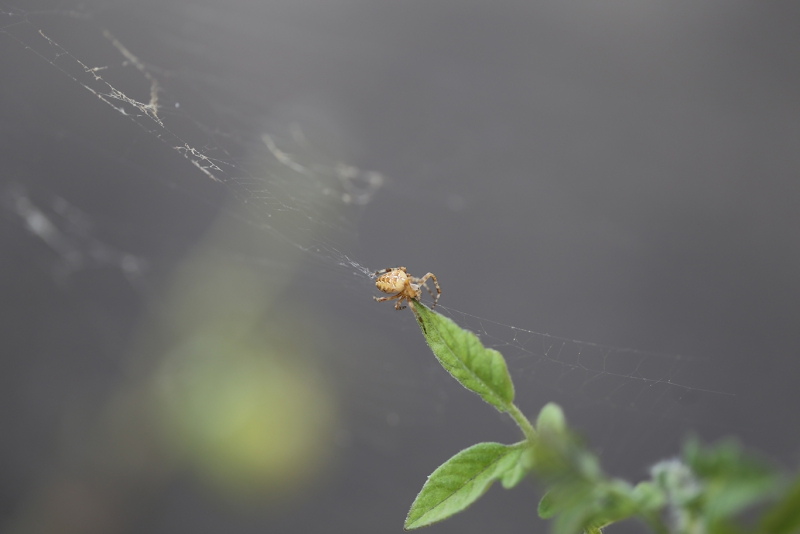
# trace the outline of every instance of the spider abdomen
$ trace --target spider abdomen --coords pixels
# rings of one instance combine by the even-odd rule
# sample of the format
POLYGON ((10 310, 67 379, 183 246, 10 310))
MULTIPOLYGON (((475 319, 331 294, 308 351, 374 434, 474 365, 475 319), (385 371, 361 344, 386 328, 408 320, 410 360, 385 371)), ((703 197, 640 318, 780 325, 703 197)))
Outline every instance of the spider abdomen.
POLYGON ((391 273, 379 277, 376 281, 376 287, 381 291, 385 293, 396 293, 401 291, 406 287, 407 278, 404 273, 400 272, 399 274, 391 273))

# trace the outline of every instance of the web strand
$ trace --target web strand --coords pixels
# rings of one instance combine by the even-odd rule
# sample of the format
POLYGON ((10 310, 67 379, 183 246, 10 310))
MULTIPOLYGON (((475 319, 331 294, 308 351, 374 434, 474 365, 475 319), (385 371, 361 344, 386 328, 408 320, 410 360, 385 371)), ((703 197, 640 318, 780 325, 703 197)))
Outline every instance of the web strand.
MULTIPOLYGON (((98 66, 68 50, 29 21, 33 15, 0 6, 6 21, 0 23, 1 32, 97 98, 104 105, 137 125, 145 135, 188 161, 198 175, 223 189, 233 200, 237 209, 228 211, 241 222, 306 253, 337 273, 338 280, 350 280, 359 291, 371 289, 374 269, 365 267, 346 246, 356 233, 359 209, 372 201, 388 181, 382 174, 348 165, 316 149, 296 122, 274 131, 252 130, 252 124, 235 113, 227 114, 210 103, 200 119, 189 93, 174 88, 182 76, 150 65, 107 30, 95 28, 99 40, 116 59, 98 66), (147 87, 144 98, 136 98, 124 86, 147 87)), ((621 407, 647 410, 664 404, 670 408, 698 396, 717 399, 734 397, 729 390, 692 383, 693 370, 704 362, 698 359, 578 341, 502 323, 440 305, 459 324, 475 331, 486 344, 501 351, 524 380, 589 400, 621 407)), ((26 191, 18 188, 6 192, 6 211, 18 218, 24 227, 62 256, 68 269, 85 268, 87 258, 98 257, 143 273, 147 261, 92 241, 88 232, 78 241, 65 237, 69 222, 45 216, 43 210, 32 203, 26 191)), ((47 15, 87 20, 88 15, 76 12, 51 12, 47 15)), ((276 259, 251 257, 246 260, 258 264, 276 259)))

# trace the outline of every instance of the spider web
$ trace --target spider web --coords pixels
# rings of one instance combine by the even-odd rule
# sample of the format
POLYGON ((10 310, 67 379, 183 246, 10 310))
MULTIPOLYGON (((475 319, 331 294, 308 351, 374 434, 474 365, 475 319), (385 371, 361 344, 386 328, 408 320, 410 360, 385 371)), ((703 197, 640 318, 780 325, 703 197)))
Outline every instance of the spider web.
POLYGON ((697 358, 675 355, 666 355, 629 348, 614 347, 555 336, 501 323, 442 306, 444 310, 460 324, 467 325, 480 336, 484 344, 505 354, 516 374, 528 377, 536 386, 552 388, 565 398, 603 403, 611 406, 682 418, 687 416, 685 405, 704 404, 709 407, 736 395, 725 388, 730 384, 719 383, 721 378, 709 363, 697 358), (702 387, 702 380, 715 383, 717 387, 702 387))
MULTIPOLYGON (((586 232, 588 216, 615 208, 625 218, 626 193, 640 184, 622 182, 610 202, 595 201, 599 186, 574 187, 591 200, 575 205, 559 187, 566 179, 539 182, 503 169, 505 149, 519 142, 501 129, 470 137, 478 128, 460 113, 437 115, 439 130, 386 135, 392 141, 372 144, 354 109, 391 131, 404 121, 363 96, 325 100, 324 95, 372 85, 383 61, 413 65, 391 42, 378 50, 341 43, 322 32, 320 19, 297 31, 294 8, 275 4, 276 21, 228 7, 153 5, 149 14, 131 7, 0 1, 0 72, 4 73, 0 155, 8 171, 0 185, 0 234, 9 252, 0 259, 13 316, 33 325, 13 345, 6 395, 19 382, 18 398, 54 399, 48 422, 77 391, 94 394, 82 405, 101 406, 118 391, 143 387, 129 376, 156 374, 166 382, 200 366, 195 360, 132 351, 138 333, 197 263, 234 264, 197 284, 219 292, 201 304, 220 310, 212 322, 268 331, 288 330, 307 344, 294 357, 313 361, 311 376, 324 375, 344 413, 331 446, 374 460, 341 484, 357 488, 375 472, 393 470, 385 495, 370 485, 365 505, 347 491, 325 501, 338 515, 374 513, 373 524, 383 529, 400 484, 412 496, 419 480, 403 482, 413 437, 443 443, 442 455, 480 440, 517 440, 514 427, 456 385, 427 351, 411 314, 373 303, 375 270, 404 264, 415 277, 433 271, 443 287, 439 310, 506 356, 522 411, 533 416, 546 401, 559 402, 575 426, 588 434, 611 472, 640 476, 638 468, 676 452, 681 437, 694 428, 714 434, 747 431, 762 415, 740 409, 754 382, 770 366, 751 363, 753 354, 769 354, 764 343, 745 344, 719 324, 701 347, 669 319, 644 314, 639 323, 604 316, 610 297, 633 303, 641 290, 651 311, 665 295, 651 291, 652 279, 634 279, 603 293, 604 277, 562 283, 548 300, 547 276, 584 260, 596 243, 570 235, 586 232), (252 296, 236 293, 238 277, 258 279, 252 296), (754 379, 733 379, 743 360, 754 379), (237 28, 246 28, 243 46, 232 46, 237 28), (294 87, 316 86, 310 97, 294 87), (562 233, 547 234, 547 227, 565 226, 562 233), (407 152, 395 156, 393 144, 402 144, 407 152), (51 383, 20 378, 50 376, 51 383), (565 236, 561 248, 546 245, 565 236)), ((465 85, 432 54, 426 77, 480 100, 484 88, 465 85)), ((645 244, 613 229, 599 228, 612 237, 601 242, 621 245, 603 256, 622 255, 645 244)), ((701 196, 696 211, 717 219, 710 200, 701 196)), ((191 304, 163 316, 192 316, 191 304)), ((9 435, 26 435, 14 420, 8 420, 9 435)), ((565 108, 586 95, 569 94, 565 108)), ((530 176, 558 172, 537 167, 530 176)), ((163 484, 156 476, 147 487, 163 484)))
MULTIPOLYGON (((321 266, 345 290, 370 293, 375 269, 358 262, 357 227, 364 209, 391 182, 380 172, 360 169, 339 159, 330 135, 318 135, 313 141, 307 138, 302 107, 281 111, 276 118, 264 121, 233 94, 220 93, 219 80, 199 78, 181 71, 162 68, 142 58, 101 24, 92 10, 31 10, 30 4, 0 3, 0 34, 7 49, 16 46, 15 54, 32 55, 96 99, 96 112, 112 110, 117 120, 133 123, 139 130, 122 152, 108 156, 121 166, 135 164, 142 175, 177 189, 195 204, 222 211, 244 225, 302 252, 306 260, 321 266), (138 148, 144 138, 181 157, 195 171, 188 183, 150 175, 155 171, 140 167, 138 148), (91 43, 64 44, 74 38, 74 30, 79 27, 91 43), (205 181, 212 187, 198 194, 192 180, 205 181), (219 203, 217 196, 232 198, 233 204, 219 203), (64 32, 63 25, 75 25, 64 32)), ((516 373, 535 384, 563 394, 567 402, 587 402, 691 420, 691 406, 700 398, 723 402, 734 394, 728 385, 719 383, 719 370, 707 371, 697 359, 614 347, 562 338, 482 318, 444 306, 440 307, 462 325, 478 333, 486 344, 505 353, 516 373)), ((79 272, 110 266, 120 270, 133 286, 142 284, 156 258, 121 250, 103 240, 93 218, 47 187, 13 180, 2 191, 3 213, 54 253, 52 276, 61 281, 79 272)), ((292 269, 292 261, 225 251, 264 268, 292 269)), ((413 186, 386 191, 407 200, 418 195, 413 186)), ((317 133, 325 130, 316 123, 312 128, 317 133)))
MULTIPOLYGON (((235 110, 223 116, 210 110, 220 109, 212 103, 200 111, 191 107, 206 105, 194 89, 186 87, 180 73, 161 69, 145 63, 108 31, 91 22, 92 14, 74 10, 31 11, 28 5, 24 11, 7 4, 1 13, 6 22, 0 28, 9 46, 17 44, 28 53, 32 53, 97 98, 99 111, 104 105, 138 126, 145 135, 181 156, 206 179, 221 187, 238 205, 226 211, 242 223, 281 240, 336 267, 341 267, 368 279, 370 272, 337 249, 339 241, 353 235, 357 209, 369 202, 385 182, 379 172, 362 170, 329 157, 316 145, 311 148, 297 122, 276 125, 277 134, 263 129, 264 124, 254 124, 245 113, 235 110), (87 28, 104 60, 89 56, 77 57, 30 20, 45 22, 53 19, 87 28), (210 115, 211 126, 194 117, 196 113, 210 115), (290 146, 295 152, 291 155, 283 149, 290 146), (108 59, 110 63, 95 63, 108 59)), ((125 163, 136 162, 135 140, 125 150, 125 163)), ((7 199, 19 205, 21 187, 6 193, 7 199)), ((292 111, 295 120, 303 114, 303 109, 292 111)), ((199 202, 214 203, 216 199, 207 196, 199 202)), ((25 219, 24 208, 18 206, 17 214, 25 219)), ((33 229, 34 233, 47 241, 43 233, 33 229)))

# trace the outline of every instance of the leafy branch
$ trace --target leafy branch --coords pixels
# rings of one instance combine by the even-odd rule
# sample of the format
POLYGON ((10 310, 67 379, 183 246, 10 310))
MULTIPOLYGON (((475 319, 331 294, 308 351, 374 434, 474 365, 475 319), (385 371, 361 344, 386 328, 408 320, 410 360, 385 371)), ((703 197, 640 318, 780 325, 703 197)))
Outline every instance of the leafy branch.
POLYGON ((501 412, 508 414, 519 427, 525 439, 510 445, 489 442, 476 444, 456 454, 431 474, 413 503, 404 524, 406 530, 416 529, 445 519, 465 509, 487 491, 496 480, 509 490, 530 474, 542 483, 546 491, 538 506, 539 517, 553 520, 553 531, 557 534, 598 533, 606 526, 630 518, 637 518, 658 534, 788 534, 800 532, 800 476, 793 481, 760 458, 742 451, 736 442, 728 440, 706 448, 694 439, 687 440, 681 459, 660 461, 650 469, 651 479, 634 485, 604 473, 597 458, 567 425, 562 409, 552 402, 544 406, 533 425, 514 403, 514 387, 504 359, 498 351, 484 347, 475 334, 461 328, 451 320, 412 300, 410 304, 427 342, 440 364, 461 384, 501 412), (761 520, 748 523, 741 519, 742 512, 762 504, 761 520))

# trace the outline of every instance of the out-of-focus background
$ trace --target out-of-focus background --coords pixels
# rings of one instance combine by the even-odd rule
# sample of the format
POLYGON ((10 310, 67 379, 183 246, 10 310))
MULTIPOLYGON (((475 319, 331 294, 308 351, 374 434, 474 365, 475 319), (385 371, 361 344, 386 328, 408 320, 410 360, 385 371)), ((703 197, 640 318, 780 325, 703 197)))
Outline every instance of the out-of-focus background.
MULTIPOLYGON (((782 465, 796 467, 800 449, 800 281, 800 9, 797 4, 737 1, 443 2, 180 0, 93 2, 0 0, 0 531, 12 533, 400 532, 405 513, 427 475, 450 455, 478 441, 513 442, 521 437, 511 422, 461 388, 435 363, 410 312, 373 302, 375 269, 404 264, 413 275, 435 272, 442 286, 441 311, 507 355, 522 410, 533 416, 546 401, 557 401, 598 452, 608 472, 639 481, 652 463, 675 454, 690 431, 709 441, 729 434, 782 465)), ((544 532, 548 526, 535 517, 540 490, 533 481, 508 492, 495 487, 474 507, 430 532, 544 532)))

